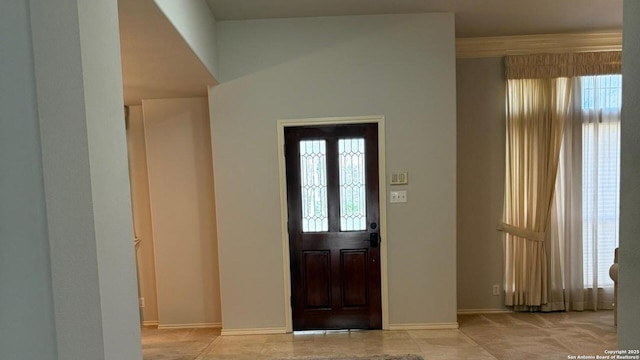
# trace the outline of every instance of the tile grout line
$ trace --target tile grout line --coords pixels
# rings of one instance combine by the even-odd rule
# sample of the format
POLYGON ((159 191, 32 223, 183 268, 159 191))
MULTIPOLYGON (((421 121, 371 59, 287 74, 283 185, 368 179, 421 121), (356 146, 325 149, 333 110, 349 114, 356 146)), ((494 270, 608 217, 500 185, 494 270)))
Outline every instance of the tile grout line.
POLYGON ((222 339, 222 335, 218 335, 213 339, 212 339, 210 343, 206 346, 204 348, 194 359, 195 360, 200 360, 204 359, 204 357, 209 351, 211 349, 222 339))
MULTIPOLYGON (((460 325, 459 330, 460 332, 469 339, 475 344, 479 347, 485 351, 495 359, 497 360, 498 359, 496 355, 480 344, 476 341, 470 336, 466 333, 465 333, 463 328, 460 325)), ((485 315, 480 315, 485 318, 487 317, 485 315)))

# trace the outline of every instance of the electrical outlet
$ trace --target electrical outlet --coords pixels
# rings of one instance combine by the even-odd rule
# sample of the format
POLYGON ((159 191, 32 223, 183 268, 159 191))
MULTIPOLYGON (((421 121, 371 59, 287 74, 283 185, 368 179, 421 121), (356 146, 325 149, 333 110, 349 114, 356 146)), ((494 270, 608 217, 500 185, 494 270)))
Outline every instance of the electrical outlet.
POLYGON ((144 308, 145 306, 145 301, 144 297, 140 297, 139 300, 139 306, 140 308, 144 308))
POLYGON ((500 294, 500 286, 496 284, 494 284, 493 287, 493 295, 495 296, 499 296, 500 294))

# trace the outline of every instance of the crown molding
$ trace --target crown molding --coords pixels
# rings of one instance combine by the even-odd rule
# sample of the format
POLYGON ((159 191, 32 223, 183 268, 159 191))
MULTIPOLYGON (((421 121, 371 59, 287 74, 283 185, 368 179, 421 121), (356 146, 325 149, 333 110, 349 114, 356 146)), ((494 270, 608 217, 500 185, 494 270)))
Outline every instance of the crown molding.
POLYGON ((456 38, 456 58, 475 58, 498 57, 509 55, 518 55, 548 53, 584 52, 603 51, 620 51, 622 47, 622 30, 612 30, 610 31, 554 34, 487 37, 465 38, 456 38))

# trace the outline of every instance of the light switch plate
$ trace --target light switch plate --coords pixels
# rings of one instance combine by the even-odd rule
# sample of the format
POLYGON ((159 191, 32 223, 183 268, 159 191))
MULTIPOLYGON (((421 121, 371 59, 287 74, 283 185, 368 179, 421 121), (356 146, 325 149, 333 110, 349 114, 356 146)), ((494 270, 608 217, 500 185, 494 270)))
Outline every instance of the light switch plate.
POLYGON ((408 191, 405 190, 401 191, 391 191, 390 194, 390 203, 406 203, 407 201, 407 192, 408 191))
POLYGON ((408 183, 408 172, 395 172, 390 174, 390 185, 407 185, 408 183))

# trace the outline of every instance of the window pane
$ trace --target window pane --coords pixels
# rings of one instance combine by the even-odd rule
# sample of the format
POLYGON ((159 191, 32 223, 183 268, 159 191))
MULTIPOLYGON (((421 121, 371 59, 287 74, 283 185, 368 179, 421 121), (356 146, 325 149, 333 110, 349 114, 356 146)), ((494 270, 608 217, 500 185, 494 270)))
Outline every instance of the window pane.
POLYGON ((594 110, 598 111, 602 110, 619 112, 621 107, 621 81, 622 83, 621 75, 607 75, 605 76, 589 76, 581 77, 582 97, 582 107, 583 111, 588 110, 594 110))
POLYGON ((303 232, 317 232, 328 231, 327 191, 326 170, 326 144, 324 140, 305 140, 300 142, 300 155, 301 189, 302 223, 302 228, 303 232))
POLYGON ((341 231, 360 231, 366 229, 366 216, 365 165, 364 138, 354 138, 352 139, 342 139, 338 140, 339 154, 340 199, 340 227, 341 231))

